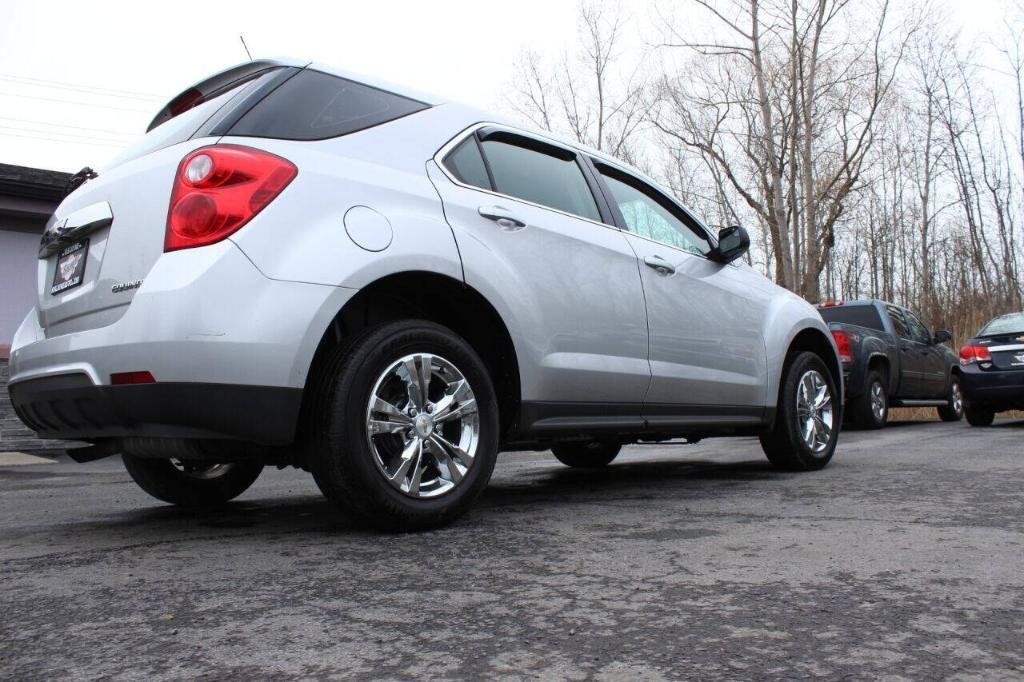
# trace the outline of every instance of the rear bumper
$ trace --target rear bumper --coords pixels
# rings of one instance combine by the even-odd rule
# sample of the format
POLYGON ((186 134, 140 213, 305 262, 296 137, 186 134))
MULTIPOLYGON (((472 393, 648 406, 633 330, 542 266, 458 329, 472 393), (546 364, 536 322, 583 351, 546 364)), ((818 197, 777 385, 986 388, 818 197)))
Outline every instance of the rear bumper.
POLYGON ((327 326, 356 290, 299 282, 275 280, 264 276, 231 241, 209 246, 163 254, 148 274, 122 316, 109 325, 49 337, 32 311, 16 333, 11 353, 9 389, 20 418, 45 437, 82 440, 127 436, 232 438, 271 444, 290 442, 294 434, 298 402, 313 355, 327 326), (150 371, 156 384, 111 386, 112 373, 150 371))
POLYGON ((983 371, 970 367, 961 370, 961 382, 964 398, 973 405, 997 411, 1013 409, 1024 409, 1024 371, 983 371))
POLYGON ((284 445, 292 442, 301 402, 302 389, 273 387, 195 383, 174 383, 114 386, 96 386, 84 372, 22 381, 9 387, 12 403, 20 419, 44 438, 87 440, 130 437, 234 439, 272 445, 284 445))

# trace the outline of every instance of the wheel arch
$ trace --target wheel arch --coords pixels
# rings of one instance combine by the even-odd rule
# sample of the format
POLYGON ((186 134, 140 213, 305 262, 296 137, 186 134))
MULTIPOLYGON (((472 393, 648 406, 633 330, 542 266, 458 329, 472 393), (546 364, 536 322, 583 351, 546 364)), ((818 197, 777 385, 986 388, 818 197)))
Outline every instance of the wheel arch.
POLYGON ((842 369, 833 339, 819 328, 815 327, 804 327, 795 333, 788 346, 786 352, 787 360, 780 375, 780 380, 777 385, 781 383, 781 378, 788 369, 788 359, 795 351, 807 351, 815 353, 824 361, 840 394, 838 404, 842 405, 843 383, 842 369))
POLYGON ((517 415, 521 396, 521 386, 518 356, 507 325, 493 305, 480 293, 460 280, 439 273, 426 271, 405 271, 384 276, 363 287, 346 301, 326 327, 314 352, 306 375, 301 423, 305 432, 309 427, 307 402, 315 392, 311 389, 320 376, 318 370, 335 349, 352 341, 365 329, 397 319, 424 319, 443 325, 465 339, 482 358, 490 374, 497 394, 502 436, 510 431, 517 415))

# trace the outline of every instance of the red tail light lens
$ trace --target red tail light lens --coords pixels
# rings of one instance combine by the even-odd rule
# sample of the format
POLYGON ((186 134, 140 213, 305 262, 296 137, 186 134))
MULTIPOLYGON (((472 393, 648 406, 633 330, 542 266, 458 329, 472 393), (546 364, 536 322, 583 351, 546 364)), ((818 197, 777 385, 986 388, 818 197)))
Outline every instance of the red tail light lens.
POLYGON ((111 385, 117 385, 144 384, 155 383, 156 381, 153 375, 148 371, 138 371, 132 372, 115 373, 111 375, 111 385))
POLYGON ((238 230, 277 197, 297 175, 297 168, 288 160, 261 150, 235 145, 215 145, 195 150, 184 158, 178 168, 170 201, 165 241, 165 252, 211 244, 222 240, 238 230))
POLYGON ((850 334, 842 331, 833 331, 832 333, 838 348, 840 359, 843 364, 853 364, 852 343, 852 339, 850 334))
POLYGON ((975 363, 991 361, 991 354, 988 347, 980 346, 974 346, 966 345, 961 348, 960 353, 960 364, 964 366, 975 363))

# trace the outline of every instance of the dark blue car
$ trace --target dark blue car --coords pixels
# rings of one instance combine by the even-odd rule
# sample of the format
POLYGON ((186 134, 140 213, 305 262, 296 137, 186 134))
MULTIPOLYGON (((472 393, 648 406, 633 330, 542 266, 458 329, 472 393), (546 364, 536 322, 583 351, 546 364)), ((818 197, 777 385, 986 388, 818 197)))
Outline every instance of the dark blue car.
POLYGON ((1024 311, 997 317, 987 323, 960 351, 962 388, 966 402, 966 418, 972 426, 987 426, 992 424, 996 412, 1024 408, 1024 311))

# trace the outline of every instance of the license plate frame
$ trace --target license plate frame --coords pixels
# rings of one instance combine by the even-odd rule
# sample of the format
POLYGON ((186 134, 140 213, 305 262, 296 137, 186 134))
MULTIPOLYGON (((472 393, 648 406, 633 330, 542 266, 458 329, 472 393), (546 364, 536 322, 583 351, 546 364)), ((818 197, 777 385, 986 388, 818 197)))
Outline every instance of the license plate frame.
POLYGON ((49 293, 54 296, 62 294, 81 285, 84 281, 85 270, 88 258, 89 239, 85 238, 77 241, 63 248, 58 252, 53 281, 49 293))

